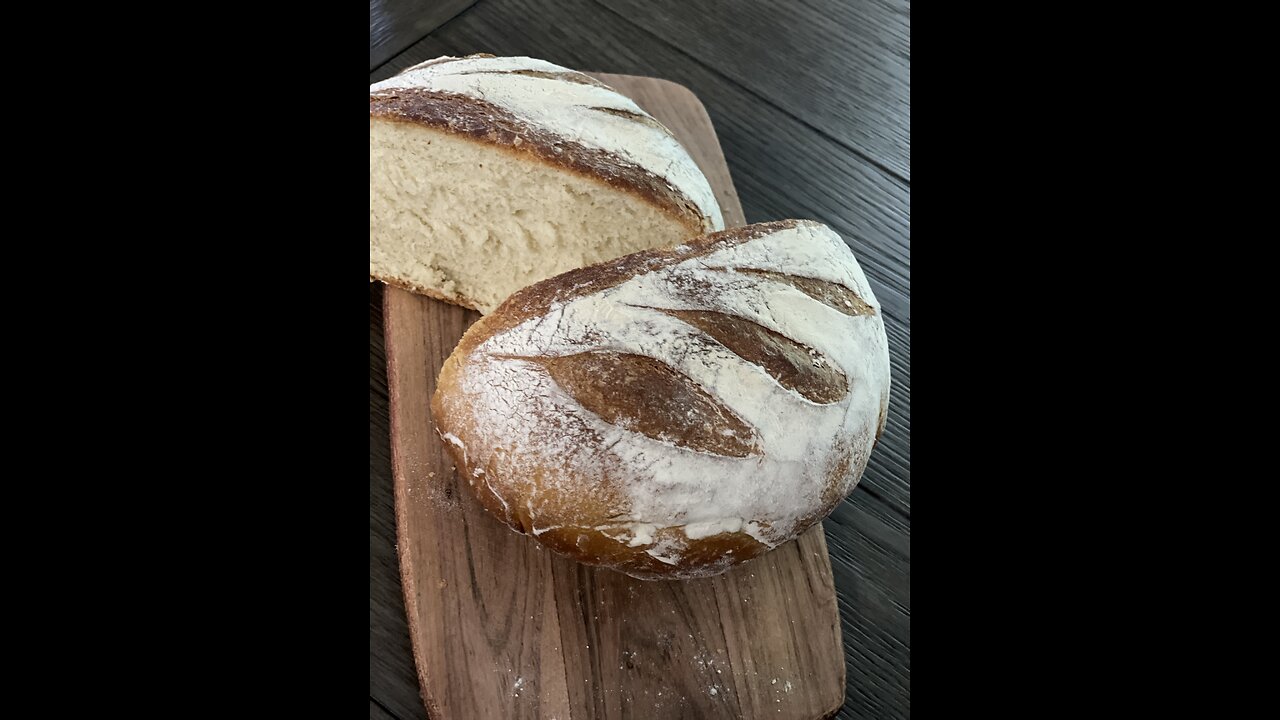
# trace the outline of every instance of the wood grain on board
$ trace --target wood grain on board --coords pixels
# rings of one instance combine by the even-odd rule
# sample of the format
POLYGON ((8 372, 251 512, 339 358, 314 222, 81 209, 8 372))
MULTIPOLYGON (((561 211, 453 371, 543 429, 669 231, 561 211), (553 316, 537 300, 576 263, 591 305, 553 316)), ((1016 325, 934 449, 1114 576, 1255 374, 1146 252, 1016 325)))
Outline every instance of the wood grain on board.
POLYGON ((744 2, 740 0, 595 0, 629 21, 669 42, 697 60, 758 95, 771 98, 804 123, 852 149, 871 162, 904 180, 910 180, 910 0, 858 0, 850 3, 827 0, 790 0, 786 2, 744 2))
MULTIPOLYGON (((693 581, 647 582, 561 558, 485 514, 459 479, 432 426, 429 403, 438 369, 477 313, 386 287, 384 313, 392 455, 401 570, 409 629, 428 711, 432 718, 794 718, 820 718, 836 713, 845 696, 845 666, 831 568, 822 527, 814 527, 800 539, 718 577, 693 581)), ((712 182, 729 225, 743 224, 743 216, 710 120, 695 96, 682 86, 650 78, 598 75, 661 119, 681 139, 712 182)))

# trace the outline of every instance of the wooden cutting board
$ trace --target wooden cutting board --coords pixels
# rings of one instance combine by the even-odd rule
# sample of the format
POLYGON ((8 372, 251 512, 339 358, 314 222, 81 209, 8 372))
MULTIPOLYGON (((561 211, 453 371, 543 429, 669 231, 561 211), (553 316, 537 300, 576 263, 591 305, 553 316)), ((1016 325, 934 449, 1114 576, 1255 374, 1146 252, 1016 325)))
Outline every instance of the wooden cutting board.
MULTIPOLYGON (((426 707, 433 719, 742 718, 824 718, 837 712, 845 692, 845 669, 832 571, 822 528, 816 526, 800 538, 716 578, 690 581, 648 582, 563 559, 484 513, 459 478, 433 427, 429 403, 441 365, 478 313, 387 287, 384 308, 399 553, 409 628, 426 707)), ((601 79, 637 102, 675 132, 710 180, 730 227, 746 222, 710 119, 700 101, 685 87, 653 78, 598 74, 601 79)))

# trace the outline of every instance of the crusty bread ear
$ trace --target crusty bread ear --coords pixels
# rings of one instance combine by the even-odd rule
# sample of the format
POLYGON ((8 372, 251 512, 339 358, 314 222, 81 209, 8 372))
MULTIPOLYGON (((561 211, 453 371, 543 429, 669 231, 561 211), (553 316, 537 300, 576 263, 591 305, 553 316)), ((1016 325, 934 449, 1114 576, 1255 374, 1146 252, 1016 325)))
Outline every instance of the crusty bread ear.
POLYGON ((714 574, 797 536, 831 511, 855 487, 881 426, 890 391, 887 340, 877 303, 850 250, 836 234, 819 223, 781 220, 716 233, 671 249, 650 250, 569 272, 521 290, 469 329, 441 370, 432 407, 437 427, 482 505, 508 525, 573 558, 645 578, 693 577, 714 574))
POLYGON ((488 313, 515 290, 561 272, 652 247, 666 247, 724 226, 720 211, 705 177, 669 131, 630 100, 586 75, 530 58, 438 58, 370 87, 370 278, 488 313))

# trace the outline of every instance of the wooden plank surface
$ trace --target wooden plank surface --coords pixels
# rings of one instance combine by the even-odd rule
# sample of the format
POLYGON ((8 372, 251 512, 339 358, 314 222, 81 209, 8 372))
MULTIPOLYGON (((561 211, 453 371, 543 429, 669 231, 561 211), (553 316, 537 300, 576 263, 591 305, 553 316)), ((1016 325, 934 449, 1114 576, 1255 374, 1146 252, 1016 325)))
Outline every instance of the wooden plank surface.
POLYGON ((386 379, 386 358, 383 339, 383 286, 379 283, 369 283, 370 341, 370 620, 370 696, 401 720, 410 720, 424 716, 404 607, 397 552, 393 484, 390 448, 389 403, 386 379))
MULTIPOLYGON (((477 314, 390 288, 385 293, 385 321, 397 517, 407 616, 429 710, 442 718, 617 718, 628 717, 819 718, 835 712, 843 700, 845 670, 830 566, 822 528, 716 578, 697 581, 647 582, 569 561, 516 534, 486 514, 461 484, 431 425, 427 404, 439 366, 477 314)), ((660 80, 601 75, 602 79, 638 101, 673 130, 707 174, 731 226, 744 221, 708 117, 689 90, 660 80)))
POLYGON ((369 66, 372 71, 402 51, 474 4, 477 0, 370 0, 370 45, 369 66))
POLYGON ((596 0, 620 16, 672 44, 710 68, 757 95, 770 98, 791 115, 902 179, 910 179, 909 6, 908 0, 861 0, 854 2, 832 2, 828 0, 789 0, 785 2, 744 2, 740 0, 596 0))
MULTIPOLYGON (((590 0, 562 0, 552 5, 531 0, 483 0, 371 74, 372 83, 414 63, 444 54, 489 53, 540 57, 573 67, 656 76, 674 80, 694 89, 711 114, 749 222, 799 216, 822 220, 841 233, 855 251, 885 309, 894 382, 887 429, 856 492, 824 523, 839 601, 848 681, 840 718, 905 718, 910 716, 910 185, 792 113, 788 98, 765 84, 749 87, 698 60, 685 43, 659 34, 666 31, 646 16, 625 16, 590 0)), ((376 387, 385 388, 385 361, 381 346, 380 286, 371 286, 371 606, 395 597, 394 608, 371 609, 371 694, 402 720, 423 717, 424 711, 412 673, 403 610, 397 592, 373 592, 373 588, 399 588, 399 573, 374 560, 374 546, 392 548, 389 450, 385 432, 375 433, 375 425, 386 424, 385 406, 374 401, 376 387)), ((838 33, 854 34, 859 15, 876 11, 865 1, 804 0, 829 18, 838 33)), ((788 60, 765 48, 758 57, 741 55, 744 68, 767 62, 786 64, 788 60)), ((774 12, 761 0, 734 2, 739 15, 774 12)), ((697 40, 700 45, 724 44, 724 27, 697 40)), ((829 64, 824 69, 837 79, 861 69, 829 64)), ((909 17, 882 16, 901 25, 890 31, 909 36, 909 17)), ((852 64, 853 53, 838 54, 852 64)))

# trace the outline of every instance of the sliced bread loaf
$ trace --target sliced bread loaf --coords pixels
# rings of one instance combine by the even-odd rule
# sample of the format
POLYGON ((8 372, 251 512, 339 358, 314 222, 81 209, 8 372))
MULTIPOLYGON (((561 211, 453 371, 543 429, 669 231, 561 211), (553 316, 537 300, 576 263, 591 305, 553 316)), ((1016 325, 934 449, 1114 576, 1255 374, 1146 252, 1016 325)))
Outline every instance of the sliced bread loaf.
POLYGON ((464 58, 440 57, 370 87, 370 278, 488 313, 516 290, 562 272, 645 249, 675 245, 691 237, 723 228, 723 218, 706 178, 669 130, 629 99, 587 75, 536 59, 475 56, 464 58))

